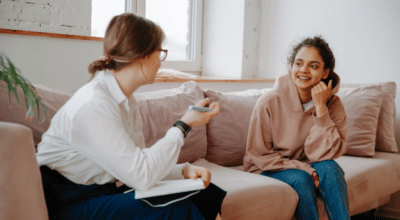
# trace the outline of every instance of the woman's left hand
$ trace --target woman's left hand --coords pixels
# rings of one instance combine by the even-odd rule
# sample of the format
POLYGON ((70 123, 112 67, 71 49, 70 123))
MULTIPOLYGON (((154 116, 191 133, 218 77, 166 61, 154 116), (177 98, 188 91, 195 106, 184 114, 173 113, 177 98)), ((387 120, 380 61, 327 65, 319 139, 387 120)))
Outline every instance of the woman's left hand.
POLYGON ((195 166, 193 165, 188 164, 183 168, 182 172, 182 176, 183 175, 185 179, 193 179, 202 178, 204 183, 205 188, 206 186, 207 188, 210 183, 211 179, 211 173, 207 168, 195 166))
POLYGON ((321 81, 311 89, 311 93, 314 104, 316 108, 316 113, 317 117, 320 117, 326 112, 327 108, 326 103, 328 99, 332 94, 331 95, 332 84, 332 80, 330 80, 327 86, 323 81, 321 81))

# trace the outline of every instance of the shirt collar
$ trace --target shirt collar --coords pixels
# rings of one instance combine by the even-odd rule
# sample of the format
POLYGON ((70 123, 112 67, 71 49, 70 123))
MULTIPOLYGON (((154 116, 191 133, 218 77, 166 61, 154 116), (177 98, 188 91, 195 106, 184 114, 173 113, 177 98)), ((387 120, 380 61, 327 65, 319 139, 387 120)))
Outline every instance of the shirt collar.
MULTIPOLYGON (((103 71, 99 73, 99 75, 100 79, 104 81, 106 84, 114 100, 119 104, 120 104, 123 102, 128 100, 128 99, 122 91, 114 75, 105 71, 103 71)), ((126 105, 126 101, 124 104, 126 105)))

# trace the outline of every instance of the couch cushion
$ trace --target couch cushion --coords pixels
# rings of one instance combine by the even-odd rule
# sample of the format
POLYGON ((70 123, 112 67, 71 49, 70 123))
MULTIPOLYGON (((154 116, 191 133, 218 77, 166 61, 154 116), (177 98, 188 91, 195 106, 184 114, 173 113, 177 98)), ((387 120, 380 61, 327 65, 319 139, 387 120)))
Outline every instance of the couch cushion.
POLYGON ((46 132, 50 125, 50 122, 52 118, 56 113, 69 99, 75 91, 71 90, 67 90, 55 89, 41 85, 34 85, 39 95, 48 109, 48 112, 45 120, 42 124, 38 124, 42 121, 44 115, 44 111, 42 107, 40 107, 40 120, 37 115, 37 110, 35 107, 35 112, 32 119, 26 119, 26 104, 24 100, 24 95, 21 87, 17 87, 17 92, 19 99, 20 107, 14 97, 12 97, 10 106, 9 102, 8 93, 6 84, 2 81, 0 81, 0 121, 10 122, 24 125, 32 129, 33 136, 35 145, 38 145, 44 132, 46 132))
POLYGON ((298 195, 290 186, 283 182, 267 177, 223 167, 209 162, 204 159, 199 159, 192 164, 208 168, 212 174, 212 182, 228 192, 223 202, 221 211, 222 213, 221 218, 225 220, 240 219, 272 219, 276 220, 283 219, 291 219, 294 214, 298 201, 298 195))
POLYGON ((250 120, 254 106, 261 95, 271 90, 272 89, 266 89, 260 90, 252 89, 244 91, 224 93, 211 90, 205 90, 204 93, 206 98, 210 98, 211 102, 219 102, 220 106, 220 114, 211 119, 207 126, 207 154, 206 159, 211 162, 221 165, 227 166, 232 165, 238 165, 243 163, 243 159, 246 149, 246 144, 250 120))
POLYGON ((376 137, 376 150, 386 152, 397 152, 398 150, 396 143, 395 137, 395 133, 396 109, 395 101, 396 93, 396 82, 383 82, 381 83, 354 84, 344 83, 340 86, 343 88, 358 88, 368 86, 382 86, 382 90, 383 94, 378 121, 376 137))
POLYGON ((383 95, 381 85, 377 86, 369 86, 353 88, 341 88, 337 94, 343 103, 346 113, 348 121, 347 141, 348 147, 346 155, 368 156, 372 157, 375 153, 375 145, 378 120, 383 95))
POLYGON ((342 167, 345 172, 345 178, 347 183, 351 215, 357 209, 378 199, 400 190, 400 155, 398 154, 383 152, 376 152, 375 156, 371 158, 348 156, 343 156, 335 160, 342 167))
MULTIPOLYGON (((350 209, 350 215, 360 214, 360 210, 367 211, 365 207, 377 202, 381 199, 383 199, 397 191, 400 190, 400 167, 400 155, 398 154, 383 152, 376 152, 375 156, 371 158, 351 156, 342 156, 335 160, 341 167, 344 171, 348 190, 350 209)), ((323 214, 325 211, 322 201, 318 197, 318 204, 320 217, 327 217, 323 214)), ((243 171, 243 165, 239 166, 230 167, 230 168, 238 171, 243 171)), ((213 175, 213 181, 216 177, 213 175)))
MULTIPOLYGON (((178 88, 148 92, 134 93, 135 96, 138 102, 143 124, 143 131, 146 147, 151 147, 155 142, 164 137, 168 129, 171 128, 176 120, 181 118, 187 110, 189 105, 195 104, 204 98, 203 91, 195 82, 191 81, 183 84, 178 88)), ((207 149, 206 125, 193 127, 185 140, 177 163, 191 162, 199 158, 205 158, 207 149)))

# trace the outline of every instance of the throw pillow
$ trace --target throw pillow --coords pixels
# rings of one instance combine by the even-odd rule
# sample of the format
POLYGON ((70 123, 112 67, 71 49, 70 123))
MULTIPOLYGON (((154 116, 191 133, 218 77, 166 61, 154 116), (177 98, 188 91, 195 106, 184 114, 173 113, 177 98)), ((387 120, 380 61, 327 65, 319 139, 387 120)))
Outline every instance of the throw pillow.
POLYGON ((395 100, 396 96, 396 82, 384 82, 380 83, 355 84, 344 83, 340 86, 343 88, 358 88, 368 86, 376 86, 381 85, 383 93, 382 102, 379 115, 378 122, 376 137, 376 150, 386 152, 398 152, 398 150, 395 138, 395 134, 396 110, 395 100))
POLYGON ((40 123, 42 120, 44 115, 44 111, 42 107, 40 107, 40 117, 38 120, 37 111, 36 107, 33 117, 29 119, 26 119, 26 105, 23 92, 20 86, 17 88, 17 92, 19 100, 20 107, 14 98, 11 99, 11 103, 10 105, 8 94, 7 85, 2 81, 0 81, 0 121, 16 123, 24 125, 32 129, 33 136, 35 145, 38 145, 44 132, 46 132, 50 125, 51 120, 58 110, 60 108, 68 101, 75 91, 71 90, 67 90, 55 89, 51 88, 41 85, 34 85, 39 95, 48 109, 47 115, 45 120, 41 125, 40 123))
MULTIPOLYGON (((195 104, 204 98, 203 91, 195 82, 191 81, 183 84, 178 88, 140 93, 134 93, 138 103, 143 123, 143 131, 146 147, 150 147, 157 141, 165 136, 167 130, 171 128, 176 120, 181 118, 188 109, 188 106, 195 104)), ((177 163, 192 162, 200 158, 205 158, 207 149, 206 125, 193 127, 185 140, 177 163)))
POLYGON ((369 86, 354 88, 341 88, 337 94, 343 103, 346 113, 348 121, 347 144, 348 144, 347 155, 364 156, 371 157, 375 155, 375 145, 378 120, 383 95, 381 85, 377 86, 369 86))
POLYGON ((224 93, 211 90, 205 90, 204 93, 206 98, 210 98, 210 102, 219 102, 220 108, 220 114, 211 119, 207 126, 207 152, 206 159, 210 162, 225 166, 239 165, 243 164, 243 159, 246 149, 247 138, 250 120, 254 108, 259 97, 272 89, 264 89, 260 90, 253 89, 244 91, 224 93))

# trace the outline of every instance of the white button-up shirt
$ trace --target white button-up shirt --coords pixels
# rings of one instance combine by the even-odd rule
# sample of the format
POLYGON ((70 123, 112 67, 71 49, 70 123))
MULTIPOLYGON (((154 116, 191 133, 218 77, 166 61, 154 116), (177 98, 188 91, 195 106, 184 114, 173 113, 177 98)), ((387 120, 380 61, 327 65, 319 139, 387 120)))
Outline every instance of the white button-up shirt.
POLYGON ((164 179, 182 179, 182 169, 184 164, 176 165, 180 151, 184 141, 182 132, 179 128, 173 127, 168 130, 165 136, 149 148, 145 148, 144 138, 142 131, 142 121, 137 103, 134 96, 127 98, 122 91, 113 75, 106 72, 100 72, 93 80, 78 90, 71 98, 56 114, 51 120, 51 124, 47 132, 43 134, 41 142, 38 146, 37 158, 39 166, 44 165, 56 170, 71 181, 80 184, 104 184, 119 180, 132 188, 147 189, 151 187, 158 181, 164 179))

